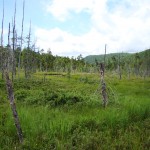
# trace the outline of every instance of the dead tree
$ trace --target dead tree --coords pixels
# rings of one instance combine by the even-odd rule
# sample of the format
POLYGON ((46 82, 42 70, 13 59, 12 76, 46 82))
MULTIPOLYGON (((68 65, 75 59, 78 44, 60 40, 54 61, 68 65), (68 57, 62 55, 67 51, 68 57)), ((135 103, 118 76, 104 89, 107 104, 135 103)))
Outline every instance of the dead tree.
POLYGON ((23 41, 23 35, 24 21, 24 14, 25 4, 25 0, 23 2, 23 12, 22 23, 22 27, 20 41, 21 39, 20 48, 19 58, 18 67, 18 76, 20 79, 20 75, 21 61, 21 54, 23 41))
POLYGON ((1 38, 1 46, 3 46, 3 30, 4 18, 4 0, 3 1, 3 14, 2 21, 2 25, 1 38))
POLYGON ((18 115, 15 102, 13 88, 12 82, 9 77, 9 69, 8 64, 9 66, 10 60, 8 60, 13 58, 10 57, 11 53, 9 46, 10 48, 10 38, 9 40, 10 36, 10 22, 9 24, 8 39, 8 47, 7 51, 8 53, 6 55, 7 59, 5 59, 4 68, 4 72, 6 84, 6 87, 8 95, 8 100, 9 98, 10 105, 12 112, 16 128, 18 136, 20 143, 24 142, 23 141, 23 136, 21 126, 20 124, 18 115))
POLYGON ((1 68, 2 78, 3 80, 3 75, 4 71, 3 66, 3 31, 4 17, 4 0, 3 1, 3 11, 2 24, 1 37, 1 41, 0 54, 0 64, 1 68))
POLYGON ((105 66, 106 52, 106 44, 105 46, 105 52, 104 59, 104 63, 100 63, 100 72, 101 86, 101 91, 103 102, 104 109, 107 105, 107 101, 108 103, 107 97, 106 86, 106 82, 105 84, 104 78, 105 66))
POLYGON ((3 65, 4 69, 7 68, 8 68, 9 71, 10 65, 11 63, 12 65, 12 57, 10 57, 12 52, 11 53, 10 39, 10 24, 9 22, 8 36, 8 41, 7 48, 4 54, 4 67, 3 65))
POLYGON ((32 54, 33 52, 32 57, 32 62, 30 63, 34 64, 32 66, 32 73, 36 73, 37 65, 36 51, 36 49, 38 49, 36 46, 36 40, 35 38, 34 44, 32 46, 33 51, 32 54))
POLYGON ((28 46, 27 49, 25 57, 25 67, 24 65, 25 73, 25 78, 29 78, 31 74, 31 64, 29 58, 31 50, 30 48, 31 38, 31 20, 30 22, 29 33, 27 37, 26 36, 28 46))
POLYGON ((9 26, 8 35, 8 45, 10 48, 10 24, 9 22, 9 26))
POLYGON ((122 77, 121 71, 120 60, 120 52, 118 55, 118 70, 119 78, 121 81, 122 77))
POLYGON ((101 91, 103 102, 104 109, 107 105, 107 95, 106 88, 106 84, 104 80, 104 73, 105 67, 104 63, 100 63, 100 72, 101 86, 101 91))
POLYGON ((107 45, 105 43, 105 51, 104 60, 104 64, 105 66, 106 56, 106 47, 107 45))
POLYGON ((27 40, 28 48, 29 50, 30 48, 31 36, 31 20, 30 20, 29 33, 27 37, 28 41, 27 40))
POLYGON ((16 35, 15 37, 16 31, 15 27, 16 25, 16 21, 15 23, 16 15, 16 0, 15 3, 15 9, 14 14, 13 27, 13 32, 12 45, 13 46, 12 49, 13 50, 12 57, 12 83, 14 79, 15 69, 15 54, 14 56, 15 46, 16 46, 15 44, 16 42, 15 41, 16 35))
POLYGON ((15 100, 14 99, 14 95, 12 83, 10 79, 9 80, 9 75, 7 69, 5 69, 5 75, 6 85, 8 96, 10 103, 11 108, 14 120, 17 131, 18 137, 21 144, 23 141, 23 136, 21 126, 19 120, 18 114, 16 108, 15 100))

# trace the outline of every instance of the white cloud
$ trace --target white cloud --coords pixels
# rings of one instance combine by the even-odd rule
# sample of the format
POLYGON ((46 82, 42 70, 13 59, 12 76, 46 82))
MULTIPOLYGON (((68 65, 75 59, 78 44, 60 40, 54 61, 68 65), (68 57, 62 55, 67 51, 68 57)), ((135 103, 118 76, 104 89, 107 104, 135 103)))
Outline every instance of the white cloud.
POLYGON ((99 54, 104 53, 104 46, 106 42, 108 45, 108 52, 127 51, 134 51, 143 50, 150 47, 150 41, 149 43, 150 36, 150 0, 133 0, 135 1, 127 0, 117 1, 105 0, 88 0, 84 1, 78 0, 53 0, 50 5, 47 6, 47 11, 53 15, 56 18, 61 21, 66 21, 70 15, 72 11, 78 13, 84 10, 91 14, 91 19, 92 25, 91 30, 87 33, 80 36, 76 36, 72 34, 57 28, 46 30, 38 28, 37 27, 36 34, 38 38, 38 44, 43 46, 47 50, 49 46, 55 54, 66 55, 70 55, 71 51, 77 54, 89 55, 90 54, 99 54), (108 3, 110 2, 114 2, 114 5, 108 3))
POLYGON ((35 33, 37 38, 38 38, 37 43, 38 45, 42 45, 45 50, 45 51, 49 48, 51 48, 53 54, 62 55, 70 55, 71 57, 71 52, 74 52, 74 56, 75 55, 83 54, 84 56, 88 54, 102 53, 104 52, 99 49, 100 47, 104 47, 104 42, 105 44, 106 39, 101 36, 95 29, 91 29, 88 33, 81 36, 75 36, 70 33, 63 31, 58 28, 55 28, 51 30, 48 30, 37 28, 35 33))
MULTIPOLYGON (((6 35, 8 33, 8 29, 4 28, 3 31, 3 35, 6 35)), ((1 35, 2 29, 0 29, 0 37, 1 35)))
POLYGON ((47 6, 47 11, 53 14, 53 16, 57 18, 58 20, 63 21, 67 18, 68 18, 70 13, 68 12, 73 11, 75 11, 77 13, 81 12, 82 10, 89 11, 93 5, 94 0, 88 0, 84 1, 78 0, 52 0, 52 3, 51 1, 50 5, 47 6))
MULTIPOLYGON (((8 33, 8 29, 4 28, 3 31, 3 45, 7 45, 8 42, 7 37, 8 33)), ((0 40, 1 42, 1 37, 2 29, 0 29, 0 40)))

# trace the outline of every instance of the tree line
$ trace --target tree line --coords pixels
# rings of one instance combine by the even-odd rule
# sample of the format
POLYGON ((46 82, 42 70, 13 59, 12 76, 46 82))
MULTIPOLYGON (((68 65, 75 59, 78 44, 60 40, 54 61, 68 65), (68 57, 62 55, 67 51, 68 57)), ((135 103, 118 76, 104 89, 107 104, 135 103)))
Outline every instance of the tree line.
MULTIPOLYGON (((150 75, 150 49, 147 49, 147 50, 137 53, 132 54, 128 53, 121 53, 107 54, 106 56, 105 67, 108 72, 113 72, 117 74, 118 74, 120 80, 122 77, 122 75, 124 75, 128 78, 130 79, 130 76, 143 77, 149 77, 150 75)), ((98 64, 98 62, 103 62, 103 59, 104 55, 98 55, 94 56, 89 56, 84 59, 88 62, 90 62, 93 64, 98 64)))
MULTIPOLYGON (((11 73, 11 77, 13 82, 14 76, 20 78, 20 73, 24 71, 25 78, 29 78, 37 71, 48 72, 48 71, 73 73, 76 72, 97 72, 97 62, 104 62, 104 60, 99 60, 95 59, 94 63, 90 63, 90 62, 83 58, 81 54, 77 58, 71 57, 73 58, 57 56, 52 55, 51 49, 48 49, 46 53, 44 52, 47 50, 36 48, 36 42, 31 42, 31 20, 27 35, 24 35, 24 24, 25 4, 25 0, 23 0, 22 11, 21 29, 21 33, 17 33, 16 24, 16 15, 17 11, 16 6, 16 0, 15 3, 12 27, 10 23, 8 25, 8 34, 7 43, 5 40, 6 45, 4 46, 3 30, 3 26, 5 19, 5 15, 4 2, 3 0, 2 21, 1 35, 0 56, 0 71, 2 75, 2 78, 4 78, 4 69, 11 73)), ((130 75, 133 74, 137 76, 143 76, 145 77, 150 75, 150 50, 146 50, 145 52, 128 55, 127 56, 122 53, 115 54, 110 57, 106 55, 105 66, 106 71, 114 71, 118 73, 120 80, 123 74, 126 74, 130 79, 130 75)))

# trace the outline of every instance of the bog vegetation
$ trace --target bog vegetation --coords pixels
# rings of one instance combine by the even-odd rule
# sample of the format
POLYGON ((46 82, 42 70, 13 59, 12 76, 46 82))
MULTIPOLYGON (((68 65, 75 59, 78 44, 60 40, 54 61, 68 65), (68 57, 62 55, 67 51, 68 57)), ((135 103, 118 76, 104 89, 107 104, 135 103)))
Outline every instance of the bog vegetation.
MULTIPOLYGON (((81 54, 76 58, 62 57, 53 55, 50 49, 44 54, 44 50, 36 49, 36 43, 31 43, 31 25, 29 28, 29 32, 26 39, 23 38, 23 23, 24 15, 22 21, 22 31, 19 37, 15 25, 15 19, 16 9, 15 7, 14 20, 12 30, 9 23, 8 34, 8 42, 6 46, 3 43, 3 26, 4 16, 2 20, 1 44, 0 49, 0 138, 0 149, 10 150, 19 149, 35 150, 50 149, 90 149, 107 149, 139 149, 148 150, 150 146, 150 65, 150 51, 149 49, 139 53, 131 54, 120 53, 97 56, 90 56, 83 58, 81 54), (106 95, 108 101, 107 106, 101 105, 106 95), (25 40, 27 45, 23 47, 25 40), (106 93, 103 95, 104 89, 106 93)), ((23 15, 24 13, 24 3, 23 5, 23 15)))
POLYGON ((37 73, 33 74, 33 78, 27 80, 22 77, 20 80, 16 79, 14 81, 14 91, 17 108, 23 132, 24 140, 23 144, 20 145, 9 104, 5 87, 5 83, 2 79, 0 82, 0 110, 1 114, 0 123, 0 145, 1 149, 23 149, 70 149, 148 149, 150 145, 149 141, 150 125, 150 108, 149 110, 150 102, 149 98, 150 96, 150 79, 137 78, 133 77, 129 80, 124 76, 122 80, 120 80, 113 74, 112 76, 108 75, 106 77, 107 89, 109 97, 109 102, 106 108, 104 109, 101 103, 102 103, 99 83, 99 74, 94 73, 90 74, 85 73, 79 74, 71 74, 70 78, 68 78, 66 73, 55 75, 50 74, 46 75, 46 79, 44 79, 43 73, 37 73))

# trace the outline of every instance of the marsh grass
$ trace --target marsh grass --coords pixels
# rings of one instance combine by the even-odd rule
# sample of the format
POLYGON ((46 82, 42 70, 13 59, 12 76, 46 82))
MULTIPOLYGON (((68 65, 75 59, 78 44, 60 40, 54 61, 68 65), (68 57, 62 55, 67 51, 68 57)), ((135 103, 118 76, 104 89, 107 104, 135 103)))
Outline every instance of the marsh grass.
POLYGON ((34 78, 29 80, 22 79, 14 81, 14 89, 18 113, 19 115, 24 137, 24 141, 23 145, 19 145, 19 143, 10 108, 9 103, 8 103, 3 80, 0 81, 0 89, 3 99, 0 106, 1 117, 0 120, 0 149, 34 149, 38 150, 45 149, 142 149, 146 150, 150 146, 149 139, 150 135, 148 134, 150 130, 150 108, 149 110, 150 102, 150 94, 149 90, 150 80, 136 79, 135 78, 128 80, 124 78, 120 81, 115 77, 106 76, 106 82, 108 86, 108 90, 111 100, 107 108, 104 109, 101 104, 101 99, 99 87, 99 76, 92 74, 77 74, 71 75, 70 80, 65 76, 56 76, 50 75, 46 77, 46 83, 42 79, 42 75, 36 74, 34 78))

